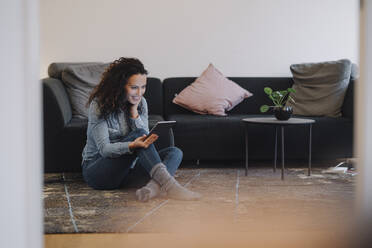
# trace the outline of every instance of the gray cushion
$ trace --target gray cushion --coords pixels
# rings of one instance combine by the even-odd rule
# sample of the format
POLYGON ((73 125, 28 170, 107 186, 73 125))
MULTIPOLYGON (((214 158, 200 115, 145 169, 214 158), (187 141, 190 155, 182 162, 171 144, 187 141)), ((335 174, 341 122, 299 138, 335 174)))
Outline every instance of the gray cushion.
POLYGON ((77 65, 85 65, 98 64, 102 64, 102 62, 63 62, 54 62, 56 63, 51 63, 48 68, 48 73, 49 77, 60 79, 62 79, 62 73, 68 66, 77 65))
POLYGON ((288 102, 286 106, 292 106, 294 114, 309 116, 324 116, 337 117, 341 116, 341 109, 350 78, 352 63, 348 59, 318 63, 313 63, 295 64, 290 66, 290 69, 293 75, 294 83, 293 88, 296 92, 290 94, 296 103, 288 102))
POLYGON ((66 87, 70 100, 72 108, 72 113, 74 117, 81 118, 88 118, 88 109, 86 105, 91 92, 94 88, 100 81, 103 73, 109 64, 98 63, 100 64, 71 65, 65 68, 62 73, 62 80, 66 87))
POLYGON ((351 69, 351 79, 353 79, 354 80, 359 78, 360 74, 359 68, 357 64, 353 63, 351 69))

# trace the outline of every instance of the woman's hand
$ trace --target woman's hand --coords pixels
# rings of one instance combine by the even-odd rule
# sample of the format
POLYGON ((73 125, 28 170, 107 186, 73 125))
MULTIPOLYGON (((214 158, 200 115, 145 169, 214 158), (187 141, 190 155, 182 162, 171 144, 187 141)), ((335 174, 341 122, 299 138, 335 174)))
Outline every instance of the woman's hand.
POLYGON ((138 102, 130 105, 130 117, 134 119, 138 118, 138 108, 140 101, 138 102))
POLYGON ((129 144, 129 149, 132 150, 136 149, 137 148, 146 148, 153 143, 158 139, 158 135, 154 134, 152 134, 148 137, 145 135, 142 136, 137 138, 129 144))

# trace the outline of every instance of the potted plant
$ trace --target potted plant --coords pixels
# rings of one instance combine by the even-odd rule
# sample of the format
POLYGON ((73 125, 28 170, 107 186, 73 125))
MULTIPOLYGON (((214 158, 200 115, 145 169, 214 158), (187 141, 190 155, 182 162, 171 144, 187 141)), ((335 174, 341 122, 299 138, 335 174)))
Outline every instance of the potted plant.
POLYGON ((272 101, 274 105, 273 106, 263 105, 260 107, 260 111, 263 113, 267 112, 270 108, 273 108, 274 113, 275 117, 279 120, 288 120, 290 117, 293 111, 292 107, 288 106, 285 106, 285 105, 287 101, 291 101, 295 103, 294 99, 288 94, 296 92, 293 88, 289 88, 286 90, 273 91, 270 87, 266 87, 265 86, 264 91, 272 101))

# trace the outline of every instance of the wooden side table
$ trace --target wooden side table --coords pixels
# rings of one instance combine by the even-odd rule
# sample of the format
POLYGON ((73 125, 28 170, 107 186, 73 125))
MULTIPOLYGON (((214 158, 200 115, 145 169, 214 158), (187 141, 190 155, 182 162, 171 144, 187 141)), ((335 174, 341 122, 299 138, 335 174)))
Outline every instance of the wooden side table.
POLYGON ((285 121, 279 120, 273 117, 261 117, 257 118, 246 118, 242 119, 245 125, 245 140, 246 150, 245 167, 246 165, 245 172, 246 177, 248 173, 248 126, 252 124, 260 125, 273 126, 275 127, 275 143, 274 166, 274 172, 276 171, 277 155, 277 138, 278 128, 281 128, 281 142, 282 164, 281 179, 284 180, 284 127, 290 125, 309 125, 309 149, 308 172, 308 176, 312 175, 311 174, 311 157, 312 135, 312 124, 315 123, 315 120, 309 119, 293 118, 289 118, 291 119, 285 121))

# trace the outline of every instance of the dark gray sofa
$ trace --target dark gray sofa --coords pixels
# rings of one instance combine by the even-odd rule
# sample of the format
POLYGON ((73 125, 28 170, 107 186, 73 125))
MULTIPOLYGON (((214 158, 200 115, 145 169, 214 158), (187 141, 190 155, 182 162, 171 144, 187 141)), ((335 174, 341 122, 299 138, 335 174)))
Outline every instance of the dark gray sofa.
MULTIPOLYGON (((179 92, 195 80, 195 77, 173 78, 167 78, 161 83, 160 79, 150 77, 145 95, 149 106, 149 123, 150 129, 158 120, 176 120, 177 124, 174 129, 174 140, 177 147, 181 148, 184 154, 184 160, 232 161, 230 160, 242 161, 242 167, 245 153, 243 118, 255 116, 264 116, 259 111, 259 106, 270 103, 262 88, 268 86, 274 89, 284 89, 290 87, 293 83, 292 78, 280 78, 276 77, 264 78, 233 77, 229 78, 251 92, 255 94, 238 105, 225 117, 196 114, 172 103, 175 94, 179 92)), ((87 120, 72 117, 70 102, 61 78, 61 71, 69 64, 57 64, 57 71, 54 63, 54 70, 50 70, 49 78, 43 79, 44 115, 44 163, 45 172, 80 171, 81 153, 86 141, 87 120)), ((347 91, 342 109, 342 117, 337 118, 325 117, 302 117, 317 120, 313 127, 313 151, 312 155, 314 159, 329 159, 351 157, 353 150, 353 95, 354 81, 351 80, 347 91)), ((274 129, 260 126, 249 127, 250 159, 255 160, 266 160, 273 159, 274 153, 274 129)), ((286 159, 308 159, 308 129, 302 126, 286 127, 285 137, 286 149, 286 159)), ((156 145, 159 149, 173 144, 173 133, 162 135, 156 145)))

